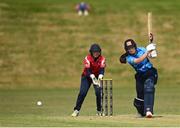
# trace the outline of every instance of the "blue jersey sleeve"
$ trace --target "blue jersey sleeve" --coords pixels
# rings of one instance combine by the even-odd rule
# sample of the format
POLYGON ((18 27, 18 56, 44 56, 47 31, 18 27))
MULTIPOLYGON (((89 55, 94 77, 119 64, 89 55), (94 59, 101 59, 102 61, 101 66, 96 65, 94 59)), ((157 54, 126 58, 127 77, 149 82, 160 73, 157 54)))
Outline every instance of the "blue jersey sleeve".
POLYGON ((86 72, 88 73, 86 73, 89 78, 90 76, 92 73, 92 72, 90 68, 87 68, 86 72))
POLYGON ((105 70, 103 69, 105 68, 100 68, 99 74, 105 75, 104 74, 105 70))
POLYGON ((146 48, 142 47, 139 47, 139 49, 145 53, 147 51, 146 48))
POLYGON ((134 61, 135 57, 129 56, 127 56, 126 59, 128 63, 132 65, 135 64, 134 61))

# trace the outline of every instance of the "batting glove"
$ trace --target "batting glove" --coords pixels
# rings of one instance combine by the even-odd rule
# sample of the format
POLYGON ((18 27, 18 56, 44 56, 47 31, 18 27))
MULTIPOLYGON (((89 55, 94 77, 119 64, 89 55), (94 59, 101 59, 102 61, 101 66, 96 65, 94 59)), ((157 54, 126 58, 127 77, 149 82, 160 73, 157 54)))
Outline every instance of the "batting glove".
POLYGON ((149 44, 146 48, 146 50, 149 51, 147 52, 152 51, 156 49, 156 44, 153 43, 149 44))
POLYGON ((157 52, 158 51, 155 50, 151 51, 148 55, 149 58, 156 58, 157 56, 157 52))

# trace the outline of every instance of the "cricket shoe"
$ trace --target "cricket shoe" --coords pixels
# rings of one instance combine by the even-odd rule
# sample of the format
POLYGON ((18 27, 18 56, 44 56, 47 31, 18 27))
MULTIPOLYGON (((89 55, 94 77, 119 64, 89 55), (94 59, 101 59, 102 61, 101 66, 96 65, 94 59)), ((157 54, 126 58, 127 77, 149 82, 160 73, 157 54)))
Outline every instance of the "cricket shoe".
POLYGON ((96 116, 102 116, 102 112, 101 111, 97 111, 96 116))
POLYGON ((79 115, 79 111, 78 110, 74 110, 74 111, 71 116, 73 117, 77 117, 79 115))
POLYGON ((147 111, 146 114, 146 118, 152 118, 153 115, 152 114, 150 111, 147 111))

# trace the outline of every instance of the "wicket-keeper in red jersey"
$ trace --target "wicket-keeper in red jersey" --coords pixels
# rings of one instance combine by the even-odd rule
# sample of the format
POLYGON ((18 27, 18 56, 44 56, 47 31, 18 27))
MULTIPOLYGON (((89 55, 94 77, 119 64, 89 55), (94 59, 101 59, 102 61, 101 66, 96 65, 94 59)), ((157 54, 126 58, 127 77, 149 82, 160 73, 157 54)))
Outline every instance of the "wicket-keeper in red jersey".
POLYGON ((83 62, 84 63, 84 67, 83 72, 81 77, 81 81, 80 90, 77 99, 76 104, 74 108, 74 112, 72 114, 73 118, 74 117, 78 116, 82 105, 84 100, 91 85, 93 83, 94 88, 96 96, 97 114, 98 115, 102 114, 101 113, 101 90, 99 87, 99 80, 103 78, 105 70, 105 65, 106 67, 105 60, 105 56, 104 58, 101 54, 101 49, 99 45, 97 44, 92 44, 89 51, 90 53, 90 54, 86 56, 83 62))

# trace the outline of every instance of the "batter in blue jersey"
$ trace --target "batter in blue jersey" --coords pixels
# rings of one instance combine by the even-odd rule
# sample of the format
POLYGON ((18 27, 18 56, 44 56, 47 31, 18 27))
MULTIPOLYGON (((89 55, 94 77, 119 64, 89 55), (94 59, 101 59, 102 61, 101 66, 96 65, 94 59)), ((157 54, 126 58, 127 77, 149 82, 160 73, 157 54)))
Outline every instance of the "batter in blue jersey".
POLYGON ((142 61, 138 63, 135 63, 135 59, 139 58, 148 51, 143 47, 137 47, 136 50, 135 54, 129 55, 126 57, 127 62, 137 71, 135 72, 145 72, 150 69, 152 68, 152 64, 150 62, 148 58, 146 58, 142 61))
POLYGON ((130 39, 129 39, 124 42, 124 48, 126 52, 127 53, 123 54, 120 58, 120 62, 122 63, 126 63, 127 62, 134 68, 136 72, 135 76, 136 82, 136 90, 137 96, 134 100, 134 105, 136 108, 140 116, 149 118, 153 117, 154 98, 155 89, 155 85, 157 82, 158 76, 156 68, 155 69, 149 59, 151 56, 153 52, 156 48, 155 44, 149 44, 146 48, 142 47, 137 47, 137 46, 134 40, 130 39))

